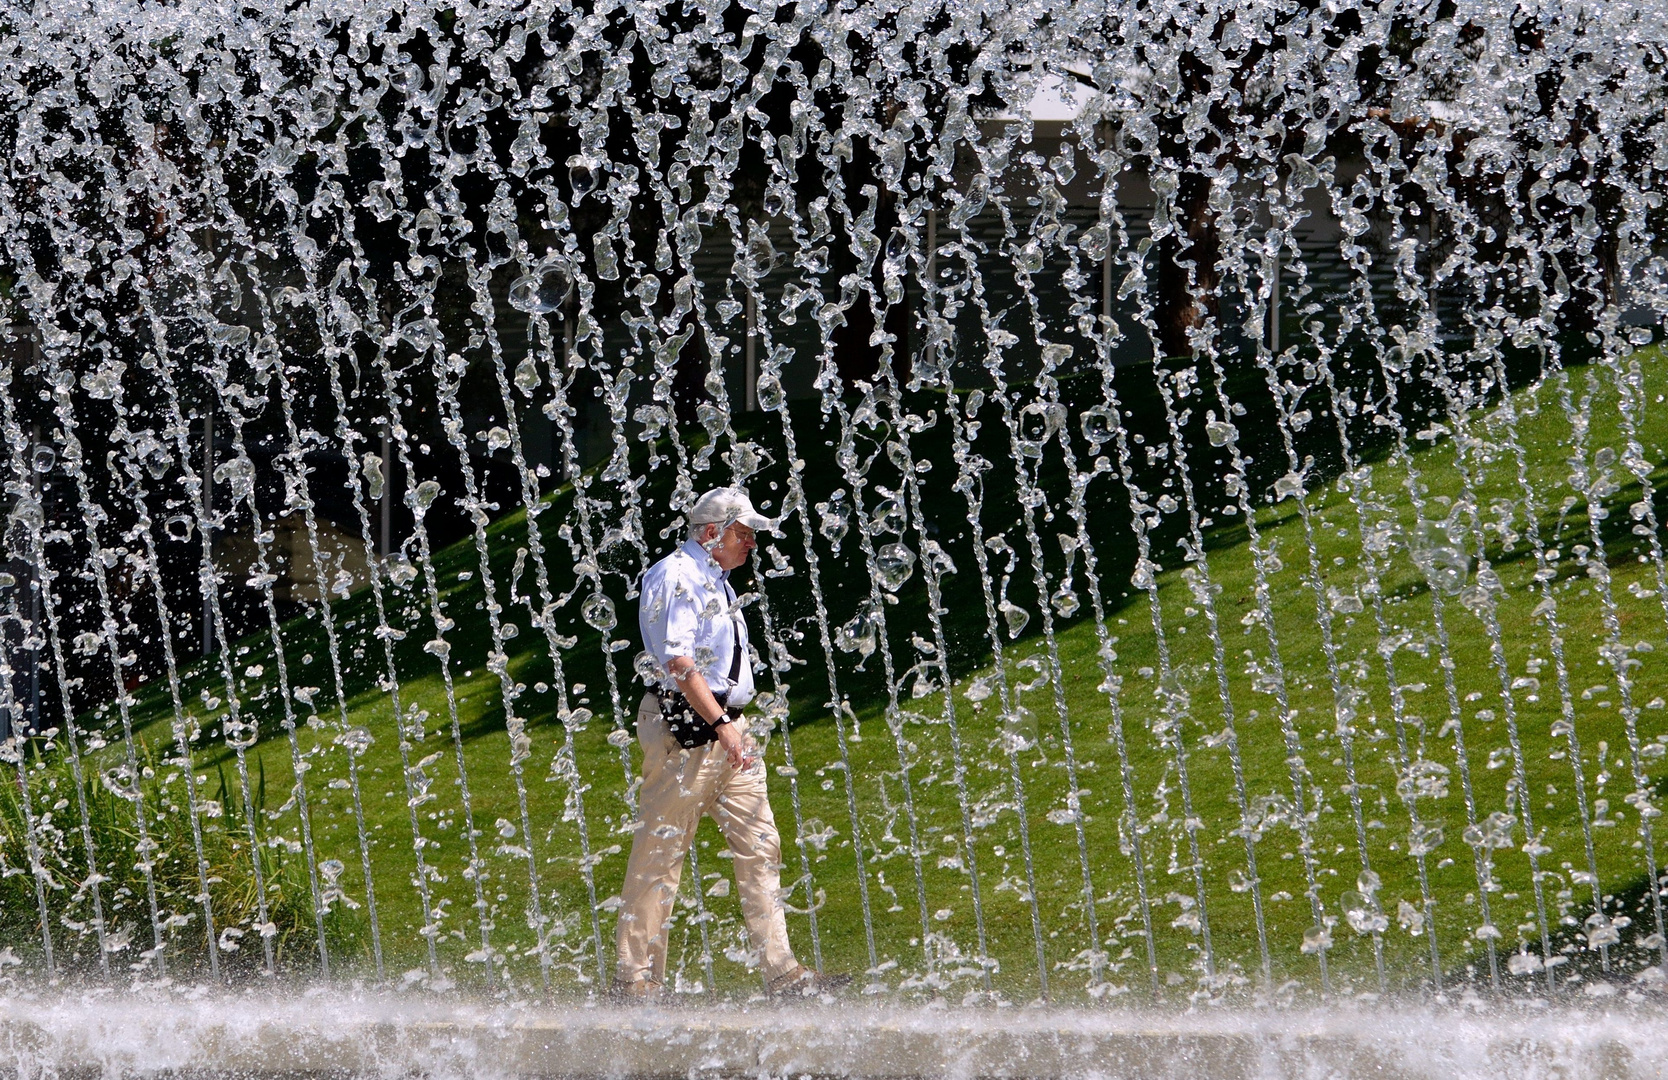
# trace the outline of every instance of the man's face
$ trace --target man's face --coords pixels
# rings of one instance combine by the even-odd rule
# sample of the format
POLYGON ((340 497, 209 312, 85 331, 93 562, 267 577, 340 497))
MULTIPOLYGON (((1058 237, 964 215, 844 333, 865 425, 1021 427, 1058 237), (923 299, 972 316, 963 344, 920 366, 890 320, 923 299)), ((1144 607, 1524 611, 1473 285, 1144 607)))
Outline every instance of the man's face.
MULTIPOLYGON (((717 541, 708 548, 712 557, 724 571, 734 570, 745 562, 756 545, 754 529, 738 522, 732 524, 717 536, 717 541)), ((708 527, 710 533, 715 533, 718 527, 714 525, 708 527)))

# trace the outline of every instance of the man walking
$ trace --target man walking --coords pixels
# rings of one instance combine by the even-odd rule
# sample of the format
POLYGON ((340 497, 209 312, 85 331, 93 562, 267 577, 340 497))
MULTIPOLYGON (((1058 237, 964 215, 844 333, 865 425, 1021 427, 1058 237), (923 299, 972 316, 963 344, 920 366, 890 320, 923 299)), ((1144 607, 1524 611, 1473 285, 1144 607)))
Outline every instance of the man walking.
POLYGON ((617 937, 616 993, 630 999, 654 998, 663 991, 668 927, 685 857, 702 814, 713 817, 732 852, 736 882, 751 941, 770 993, 816 995, 843 989, 850 976, 820 974, 798 964, 789 945, 780 893, 780 843, 766 791, 765 771, 756 746, 740 717, 755 693, 747 628, 728 574, 746 561, 755 544, 755 531, 772 526, 740 488, 716 488, 702 495, 691 511, 687 541, 645 573, 641 586, 639 619, 643 642, 659 674, 659 685, 644 696, 636 719, 643 760, 638 816, 622 892, 617 937))

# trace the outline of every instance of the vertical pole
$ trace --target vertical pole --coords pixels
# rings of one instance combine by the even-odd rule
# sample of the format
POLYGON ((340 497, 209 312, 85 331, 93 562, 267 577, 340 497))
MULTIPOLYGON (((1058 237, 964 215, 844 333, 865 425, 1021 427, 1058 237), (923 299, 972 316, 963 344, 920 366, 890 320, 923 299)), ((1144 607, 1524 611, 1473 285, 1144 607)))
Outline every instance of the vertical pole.
POLYGON ((746 294, 745 311, 745 408, 748 413, 758 411, 757 388, 758 376, 755 333, 756 323, 755 303, 753 290, 749 289, 746 294))
MULTIPOLYGON (((203 417, 204 460, 202 472, 203 506, 203 529, 211 528, 213 509, 214 434, 212 404, 203 417)), ((205 574, 202 583, 202 654, 206 656, 212 652, 214 644, 212 614, 212 596, 209 590, 213 588, 212 579, 205 574)))
MULTIPOLYGON (((1112 316, 1113 286, 1113 250, 1105 206, 1107 191, 1102 192, 1101 224, 1108 229, 1108 240, 1101 267, 1102 331, 1108 338, 1108 361, 1110 364, 1111 337, 1113 322, 1112 316)), ((1110 147, 1111 142, 1111 124, 1101 124, 1102 145, 1110 147)), ((1110 189, 1116 185, 1116 177, 1108 172, 1103 181, 1110 189)))
POLYGON ((391 441, 388 429, 384 426, 381 443, 381 468, 383 480, 382 496, 379 502, 380 528, 380 554, 385 559, 390 555, 392 535, 392 513, 394 493, 392 487, 393 474, 391 441))
MULTIPOLYGON (((42 689, 41 682, 40 632, 41 609, 39 572, 43 567, 29 566, 29 621, 28 630, 30 645, 30 710, 28 733, 35 736, 43 729, 40 722, 42 689)), ((31 447, 29 457, 28 481, 32 496, 38 506, 43 494, 38 474, 33 467, 34 451, 40 444, 39 423, 31 423, 31 447)))
MULTIPOLYGON (((562 338, 562 364, 555 377, 567 380, 571 387, 572 380, 569 375, 575 350, 574 331, 574 306, 576 301, 571 289, 565 303, 562 338)), ((578 460, 574 468, 583 468, 585 457, 586 416, 583 410, 575 409, 572 419, 573 431, 573 443, 578 460)), ((560 476, 565 480, 573 480, 575 476, 566 475, 566 463, 560 476)))
MULTIPOLYGON (((931 305, 935 296, 936 282, 936 261, 938 212, 935 203, 929 203, 926 219, 926 251, 924 288, 920 291, 923 304, 931 305)), ((925 358, 929 366, 936 368, 938 359, 936 355, 937 345, 929 336, 929 340, 925 347, 927 351, 925 358)))
POLYGON ((1270 353, 1277 356, 1280 351, 1280 299, 1281 263, 1280 254, 1276 250, 1271 261, 1270 280, 1269 341, 1270 353))

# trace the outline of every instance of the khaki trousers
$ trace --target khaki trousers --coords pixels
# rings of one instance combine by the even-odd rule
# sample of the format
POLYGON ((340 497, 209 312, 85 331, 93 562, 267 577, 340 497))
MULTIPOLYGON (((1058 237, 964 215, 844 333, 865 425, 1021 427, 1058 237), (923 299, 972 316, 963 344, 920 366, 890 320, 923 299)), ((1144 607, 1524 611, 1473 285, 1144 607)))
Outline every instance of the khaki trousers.
POLYGON ((793 972, 798 965, 789 945, 780 892, 780 841, 766 792, 765 772, 762 762, 745 771, 734 770, 718 741, 690 751, 680 747, 663 722, 657 696, 645 695, 637 715, 638 739, 644 756, 638 818, 622 889, 617 936, 619 986, 648 979, 663 984, 668 944, 667 924, 672 914, 684 860, 702 815, 712 816, 732 852, 737 889, 753 947, 768 982, 793 972))

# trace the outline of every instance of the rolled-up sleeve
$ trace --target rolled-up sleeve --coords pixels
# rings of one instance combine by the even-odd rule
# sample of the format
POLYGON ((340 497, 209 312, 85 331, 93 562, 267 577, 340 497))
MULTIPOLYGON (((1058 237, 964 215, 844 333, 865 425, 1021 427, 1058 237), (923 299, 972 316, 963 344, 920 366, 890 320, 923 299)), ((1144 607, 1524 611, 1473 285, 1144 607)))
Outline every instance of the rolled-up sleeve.
POLYGON ((698 609, 686 586, 663 589, 663 601, 660 640, 648 645, 664 668, 673 657, 682 656, 694 658, 695 640, 699 622, 698 609))
POLYGON ((670 660, 677 656, 694 656, 695 642, 699 626, 698 609, 688 586, 666 562, 653 567, 643 580, 640 599, 640 629, 644 646, 663 672, 670 660))

